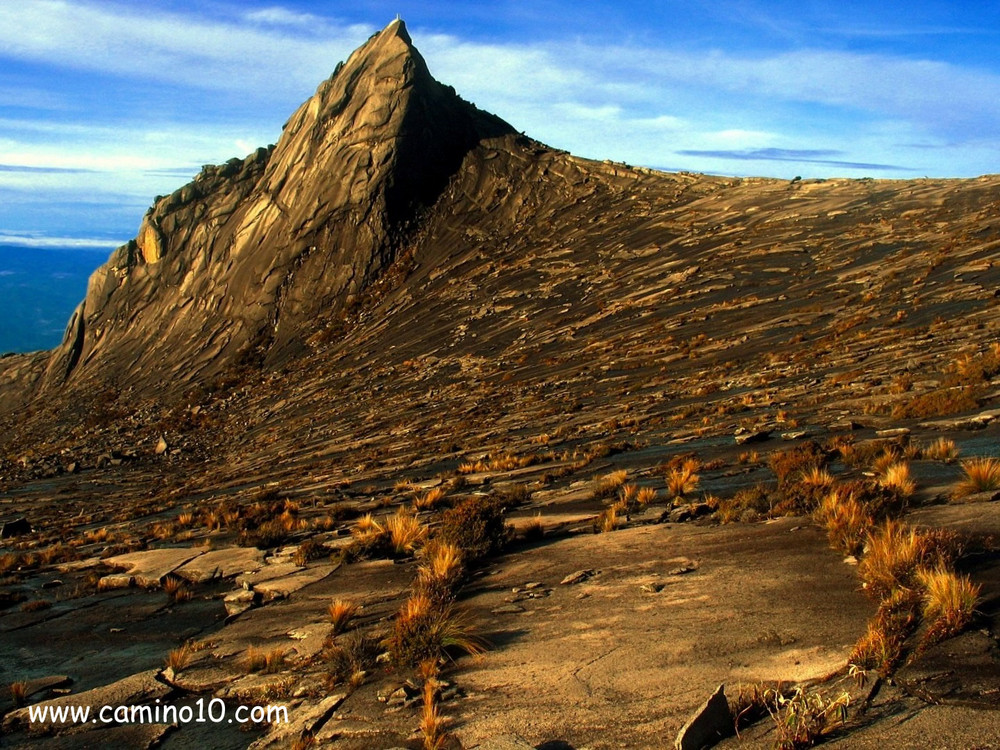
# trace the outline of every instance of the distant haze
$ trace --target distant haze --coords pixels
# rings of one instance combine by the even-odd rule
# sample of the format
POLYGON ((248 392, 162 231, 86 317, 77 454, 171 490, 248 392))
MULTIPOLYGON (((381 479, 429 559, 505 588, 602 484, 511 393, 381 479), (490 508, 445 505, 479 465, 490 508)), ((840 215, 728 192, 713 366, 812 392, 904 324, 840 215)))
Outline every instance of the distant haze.
POLYGON ((5 245, 0 245, 0 312, 3 322, 0 326, 0 353, 26 352, 52 348, 59 344, 70 315, 85 296, 89 275, 109 257, 109 250, 49 248, 44 249, 5 245))

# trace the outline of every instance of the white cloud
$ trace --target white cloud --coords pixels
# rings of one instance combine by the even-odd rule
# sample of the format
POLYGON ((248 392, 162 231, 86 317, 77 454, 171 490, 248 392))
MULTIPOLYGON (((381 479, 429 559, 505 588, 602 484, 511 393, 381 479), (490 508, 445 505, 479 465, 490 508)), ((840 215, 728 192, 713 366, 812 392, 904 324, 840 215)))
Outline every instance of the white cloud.
POLYGON ((294 11, 280 6, 273 6, 246 13, 243 18, 252 23, 267 25, 286 26, 314 29, 319 25, 325 25, 325 20, 313 14, 294 11))
POLYGON ((97 238, 48 236, 37 234, 28 234, 0 232, 0 244, 37 248, 69 248, 92 249, 106 249, 110 251, 124 243, 119 241, 97 238))

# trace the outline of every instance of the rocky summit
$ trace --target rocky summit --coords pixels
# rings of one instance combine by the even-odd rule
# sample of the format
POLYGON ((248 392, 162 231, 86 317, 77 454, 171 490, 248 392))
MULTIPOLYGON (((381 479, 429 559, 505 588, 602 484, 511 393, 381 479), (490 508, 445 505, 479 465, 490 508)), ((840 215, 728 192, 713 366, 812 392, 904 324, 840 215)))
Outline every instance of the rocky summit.
POLYGON ((57 350, 0 359, 0 711, 10 747, 190 747, 483 748, 831 747, 1000 748, 1000 335, 1000 176, 966 180, 785 180, 717 177, 585 160, 534 141, 436 81, 398 19, 353 53, 286 122, 279 143, 203 171, 190 183, 153 202, 133 238, 95 272, 57 350), (69 706, 171 706, 176 712, 149 721, 65 722, 38 718, 38 710, 69 706), (202 701, 239 720, 185 721, 180 710, 202 701), (287 717, 238 715, 248 706, 285 707, 287 717))

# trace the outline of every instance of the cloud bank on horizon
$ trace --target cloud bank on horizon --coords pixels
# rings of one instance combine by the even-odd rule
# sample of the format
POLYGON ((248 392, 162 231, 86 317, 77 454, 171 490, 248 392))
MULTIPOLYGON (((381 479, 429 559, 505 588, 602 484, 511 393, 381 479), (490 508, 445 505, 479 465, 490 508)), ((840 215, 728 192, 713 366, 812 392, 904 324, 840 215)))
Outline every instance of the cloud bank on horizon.
POLYGON ((0 5, 0 232, 7 242, 43 246, 55 243, 113 246, 132 235, 154 195, 175 190, 201 168, 275 141, 286 118, 352 50, 400 12, 435 77, 542 142, 580 155, 668 169, 780 177, 966 177, 1000 171, 1000 60, 995 56, 1000 10, 992 4, 916 0, 904 9, 875 9, 859 0, 823 1, 688 0, 588 3, 585 10, 561 0, 500 0, 486 8, 458 2, 333 3, 308 0, 257 3, 220 0, 195 9, 177 0, 142 6, 109 0, 35 0, 0 5))

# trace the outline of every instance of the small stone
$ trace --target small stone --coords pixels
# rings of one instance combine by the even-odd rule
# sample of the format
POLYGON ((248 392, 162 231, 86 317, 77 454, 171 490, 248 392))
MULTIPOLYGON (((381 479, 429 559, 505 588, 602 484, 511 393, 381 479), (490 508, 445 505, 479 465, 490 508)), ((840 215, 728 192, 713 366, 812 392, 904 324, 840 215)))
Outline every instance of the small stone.
POLYGON ((490 611, 494 614, 517 614, 525 611, 523 607, 515 604, 505 604, 490 611))
POLYGON ((529 582, 523 587, 527 590, 531 590, 539 588, 545 585, 541 582, 529 582))
POLYGON ((155 455, 161 455, 165 453, 168 449, 168 445, 164 437, 161 436, 158 441, 155 447, 154 451, 155 455))
POLYGON ((857 565, 859 561, 855 555, 850 555, 844 558, 843 562, 849 565, 857 565))
POLYGON ((595 571, 591 569, 577 571, 568 575, 561 580, 561 585, 570 585, 579 583, 584 581, 595 575, 595 571))
POLYGON ((644 593, 655 594, 659 593, 664 588, 664 584, 658 583, 646 583, 648 584, 643 584, 640 588, 644 593))

